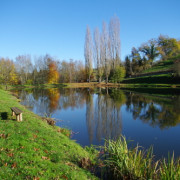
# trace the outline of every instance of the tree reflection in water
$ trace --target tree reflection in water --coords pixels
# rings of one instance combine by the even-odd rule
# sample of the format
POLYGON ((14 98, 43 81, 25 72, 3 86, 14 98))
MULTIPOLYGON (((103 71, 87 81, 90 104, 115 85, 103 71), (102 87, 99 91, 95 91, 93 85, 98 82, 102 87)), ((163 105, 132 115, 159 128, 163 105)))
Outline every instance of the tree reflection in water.
POLYGON ((151 96, 147 96, 140 94, 132 93, 130 92, 125 94, 127 95, 126 109, 133 114, 133 117, 136 121, 137 117, 145 123, 149 123, 148 124, 153 127, 157 127, 157 126, 162 129, 167 128, 178 125, 180 122, 180 110, 179 106, 180 102, 180 96, 176 96, 176 97, 172 99, 166 97, 166 98, 151 96))
MULTIPOLYGON (((42 116, 46 114, 49 116, 52 115, 52 116, 58 111, 70 109, 82 109, 82 115, 84 110, 86 111, 86 115, 85 119, 86 127, 82 126, 85 130, 87 128, 90 145, 94 140, 99 142, 103 139, 116 139, 121 135, 122 131, 123 124, 122 113, 128 113, 132 114, 134 120, 138 119, 145 123, 149 124, 152 127, 158 127, 161 129, 169 128, 169 127, 178 125, 180 122, 180 96, 176 95, 173 99, 168 97, 159 97, 147 95, 131 92, 126 92, 116 88, 105 89, 99 88, 100 89, 77 88, 64 88, 60 89, 55 88, 51 89, 36 89, 16 91, 16 95, 18 92, 23 104, 36 113, 42 116), (122 105, 124 105, 126 110, 122 112, 122 105)), ((80 119, 81 114, 79 114, 80 119)), ((71 117, 72 119, 75 117, 71 117)))

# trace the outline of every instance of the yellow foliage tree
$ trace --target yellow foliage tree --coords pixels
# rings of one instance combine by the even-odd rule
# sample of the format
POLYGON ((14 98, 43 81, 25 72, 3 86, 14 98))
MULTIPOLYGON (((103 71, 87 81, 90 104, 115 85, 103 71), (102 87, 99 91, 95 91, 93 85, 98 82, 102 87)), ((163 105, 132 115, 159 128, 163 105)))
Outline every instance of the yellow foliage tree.
POLYGON ((4 84, 8 85, 6 84, 11 84, 13 85, 18 83, 18 78, 16 72, 15 66, 13 61, 9 59, 7 59, 1 58, 0 61, 0 83, 4 84))
POLYGON ((48 68, 49 66, 48 77, 48 84, 54 84, 58 83, 59 77, 59 72, 57 71, 57 67, 56 63, 52 61, 52 62, 49 63, 48 68))

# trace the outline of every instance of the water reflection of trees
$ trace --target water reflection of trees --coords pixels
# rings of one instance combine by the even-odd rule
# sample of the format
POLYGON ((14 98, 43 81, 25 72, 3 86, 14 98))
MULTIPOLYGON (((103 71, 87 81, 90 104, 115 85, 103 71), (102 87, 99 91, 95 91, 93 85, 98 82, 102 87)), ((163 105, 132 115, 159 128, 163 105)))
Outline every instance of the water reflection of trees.
POLYGON ((153 127, 159 127, 162 129, 170 127, 175 126, 180 123, 180 111, 179 107, 180 101, 180 96, 176 96, 174 99, 168 98, 162 98, 151 96, 146 96, 141 94, 129 92, 124 93, 124 92, 118 89, 90 89, 84 88, 78 89, 66 89, 33 89, 26 91, 22 90, 20 94, 20 99, 22 99, 24 105, 33 111, 38 114, 43 115, 47 114, 49 116, 57 110, 66 109, 71 108, 72 110, 76 108, 81 108, 86 107, 86 122, 90 143, 95 139, 99 141, 103 138, 117 138, 121 134, 122 130, 122 123, 121 108, 123 104, 126 104, 126 110, 132 114, 134 119, 139 119, 153 127))
POLYGON ((19 95, 22 100, 24 105, 26 106, 31 110, 37 112, 41 115, 45 115, 45 114, 49 116, 54 112, 57 110, 70 108, 74 109, 75 107, 78 108, 82 108, 86 101, 87 92, 83 89, 62 89, 52 88, 50 89, 32 89, 31 91, 23 90, 20 91, 19 95), (61 93, 61 97, 60 95, 61 93))
POLYGON ((180 101, 180 96, 177 96, 177 97, 173 99, 169 98, 156 97, 150 96, 144 96, 141 94, 137 94, 129 92, 130 93, 126 93, 127 97, 126 105, 127 111, 131 112, 133 114, 133 118, 135 119, 139 118, 141 120, 145 123, 148 123, 150 126, 154 127, 158 126, 162 129, 167 128, 173 126, 175 126, 180 123, 180 111, 179 107, 180 101))
POLYGON ((72 89, 68 88, 69 89, 57 89, 33 89, 29 91, 22 90, 20 94, 20 98, 22 99, 24 105, 33 111, 41 115, 47 114, 49 116, 57 110, 65 109, 72 108, 70 109, 78 108, 82 108, 86 105, 86 123, 90 142, 92 142, 94 138, 100 141, 105 138, 117 138, 121 134, 122 128, 121 106, 124 104, 126 99, 124 94, 122 91, 114 89, 113 90, 109 89, 98 89, 94 90, 85 88, 77 89, 76 88, 72 89))
POLYGON ((108 90, 110 91, 105 91, 102 95, 101 93, 97 95, 93 102, 93 99, 91 94, 90 94, 86 101, 86 111, 87 119, 86 117, 87 124, 90 143, 92 143, 93 138, 95 138, 94 135, 98 141, 102 141, 100 140, 105 139, 113 138, 115 139, 120 136, 120 135, 122 131, 122 124, 121 107, 124 102, 125 104, 125 97, 122 91, 118 90, 108 90))

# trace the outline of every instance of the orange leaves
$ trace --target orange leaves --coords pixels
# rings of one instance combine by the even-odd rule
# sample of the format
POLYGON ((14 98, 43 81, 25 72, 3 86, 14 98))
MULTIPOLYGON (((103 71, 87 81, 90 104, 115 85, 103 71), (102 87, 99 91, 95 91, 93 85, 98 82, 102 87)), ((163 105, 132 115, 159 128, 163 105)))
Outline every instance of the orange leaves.
POLYGON ((14 162, 11 166, 12 169, 16 168, 17 166, 16 162, 15 164, 14 162))
POLYGON ((33 136, 35 140, 37 137, 37 135, 35 134, 33 136))
POLYGON ((34 151, 39 151, 39 148, 34 148, 34 151))
POLYGON ((45 160, 49 160, 49 158, 44 156, 42 156, 42 159, 45 160))
POLYGON ((15 155, 13 153, 9 153, 8 155, 7 153, 7 156, 12 157, 15 155))
POLYGON ((0 134, 0 137, 4 139, 5 139, 10 135, 8 134, 0 134))
POLYGON ((33 180, 39 180, 41 178, 37 177, 34 177, 33 180))
POLYGON ((49 67, 48 78, 48 82, 49 84, 53 84, 58 83, 59 77, 59 72, 57 70, 57 64, 56 66, 55 61, 54 63, 53 61, 49 63, 49 67))
POLYGON ((57 109, 59 101, 60 96, 60 92, 59 89, 54 88, 52 89, 48 89, 48 91, 50 102, 49 107, 50 105, 50 110, 52 111, 57 109))

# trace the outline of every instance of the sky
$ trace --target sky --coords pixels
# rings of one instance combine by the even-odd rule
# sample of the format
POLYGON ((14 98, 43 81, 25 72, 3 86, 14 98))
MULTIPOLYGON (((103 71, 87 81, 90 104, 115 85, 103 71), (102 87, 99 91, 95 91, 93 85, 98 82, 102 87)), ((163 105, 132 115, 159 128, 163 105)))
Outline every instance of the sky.
POLYGON ((85 35, 87 24, 91 29, 91 33, 92 35, 94 30, 97 26, 101 30, 103 20, 108 24, 112 17, 117 16, 120 20, 121 57, 124 61, 125 56, 131 53, 132 47, 138 47, 143 43, 153 38, 157 38, 160 34, 175 38, 180 39, 180 0, 0 0, 0 57, 7 57, 13 60, 19 55, 29 54, 33 57, 48 54, 60 60, 67 60, 71 59, 84 61, 84 49, 85 35))

